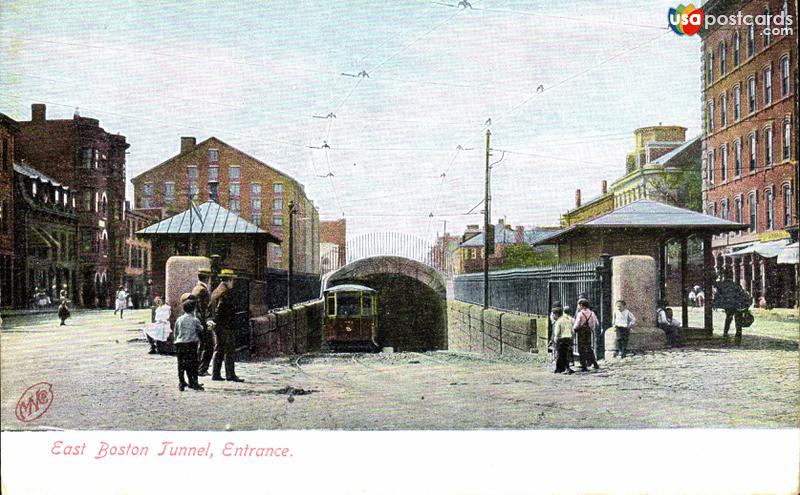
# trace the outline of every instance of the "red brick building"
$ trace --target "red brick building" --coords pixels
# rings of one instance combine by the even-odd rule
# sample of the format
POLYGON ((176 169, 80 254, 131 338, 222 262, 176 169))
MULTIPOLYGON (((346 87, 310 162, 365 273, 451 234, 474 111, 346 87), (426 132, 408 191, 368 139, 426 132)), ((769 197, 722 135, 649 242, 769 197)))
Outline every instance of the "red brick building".
POLYGON ((346 218, 333 221, 324 221, 320 222, 320 268, 322 274, 338 269, 346 264, 346 218))
MULTIPOLYGON (((213 201, 258 227, 263 229, 280 239, 287 239, 289 221, 289 203, 295 201, 294 267, 297 272, 319 273, 319 214, 312 202, 306 197, 303 185, 273 167, 214 137, 197 143, 195 137, 182 137, 178 154, 133 178, 136 209, 161 208, 169 216, 188 209, 190 195, 197 204, 213 201)), ((282 251, 289 247, 286 241, 283 246, 271 243, 267 252, 269 268, 288 269, 288 255, 282 251)))
POLYGON ((0 163, 0 308, 7 308, 12 306, 12 295, 14 291, 14 234, 13 221, 14 209, 13 184, 14 180, 13 157, 14 135, 18 128, 15 121, 4 114, 0 114, 0 163))
POLYGON ((76 274, 71 284, 78 287, 76 303, 82 306, 109 307, 113 302, 113 295, 117 285, 123 282, 125 225, 123 218, 126 151, 129 146, 124 136, 107 133, 100 125, 98 120, 75 115, 70 119, 47 119, 45 104, 32 104, 31 121, 18 121, 19 131, 15 140, 15 159, 23 165, 30 166, 66 186, 77 195, 78 228, 76 262, 76 274))
POLYGON ((125 218, 126 223, 125 256, 125 274, 124 283, 131 297, 131 302, 135 308, 148 306, 152 300, 152 246, 149 239, 138 237, 135 233, 161 220, 160 215, 152 210, 139 210, 131 209, 127 200, 125 218))
POLYGON ((747 232, 717 236, 713 242, 715 261, 720 274, 732 272, 731 276, 756 298, 763 296, 770 306, 793 306, 797 275, 793 266, 776 264, 778 249, 789 242, 790 234, 787 229, 797 225, 796 85, 797 63, 797 22, 789 33, 774 21, 777 15, 790 15, 796 20, 795 3, 781 0, 739 1, 712 0, 703 5, 705 15, 758 15, 769 14, 771 26, 717 26, 702 32, 704 125, 703 153, 704 161, 703 198, 707 214, 751 225, 747 232))

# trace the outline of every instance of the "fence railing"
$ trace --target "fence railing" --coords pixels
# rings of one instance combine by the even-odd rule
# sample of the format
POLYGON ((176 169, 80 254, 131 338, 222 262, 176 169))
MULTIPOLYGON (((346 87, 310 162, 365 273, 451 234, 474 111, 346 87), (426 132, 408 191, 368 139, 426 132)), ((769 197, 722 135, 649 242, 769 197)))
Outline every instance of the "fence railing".
MULTIPOLYGON (((542 267, 495 271, 489 273, 489 306, 497 309, 541 315, 548 315, 554 302, 559 301, 565 306, 570 306, 574 311, 579 295, 585 294, 604 328, 611 326, 611 277, 610 260, 606 255, 596 262, 557 265, 542 267)), ((479 305, 484 304, 483 273, 472 273, 458 276, 454 280, 454 295, 456 300, 479 305)))

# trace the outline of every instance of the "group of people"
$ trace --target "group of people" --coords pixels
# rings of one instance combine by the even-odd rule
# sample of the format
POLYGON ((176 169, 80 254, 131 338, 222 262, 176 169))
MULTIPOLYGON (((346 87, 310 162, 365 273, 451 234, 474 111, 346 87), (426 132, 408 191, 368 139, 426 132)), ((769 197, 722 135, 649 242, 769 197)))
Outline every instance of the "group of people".
POLYGON ((589 301, 581 297, 577 302, 578 308, 574 320, 568 313, 569 308, 562 306, 558 301, 552 306, 551 316, 553 327, 553 344, 556 355, 556 366, 555 373, 573 374, 575 370, 571 368, 574 358, 572 350, 574 340, 577 336, 579 359, 581 371, 587 372, 590 365, 595 369, 600 369, 594 350, 598 338, 597 334, 598 330, 602 336, 600 323, 596 315, 590 308, 589 301))
POLYGON ((705 293, 699 285, 695 285, 689 292, 688 297, 689 304, 694 307, 703 307, 705 304, 705 293))
POLYGON ((152 316, 152 323, 145 327, 144 333, 151 346, 149 353, 156 353, 165 348, 171 334, 178 363, 179 390, 184 391, 187 386, 195 390, 203 390, 203 385, 199 383, 199 376, 208 376, 209 366, 212 370, 212 380, 223 381, 244 382, 235 374, 235 319, 237 307, 233 290, 235 275, 232 270, 223 269, 220 273, 220 284, 211 292, 210 285, 213 274, 212 270, 200 269, 198 273, 198 280, 191 292, 183 294, 180 299, 183 314, 176 320, 173 333, 169 323, 171 315, 170 306, 160 298, 156 298, 152 316), (222 365, 224 361, 225 377, 222 376, 222 365))
MULTIPOLYGON (((574 339, 577 339, 580 366, 582 371, 588 371, 589 366, 599 369, 596 356, 604 351, 600 343, 604 337, 602 328, 596 314, 591 310, 589 301, 582 297, 578 300, 578 310, 574 319, 570 316, 568 307, 564 307, 557 301, 551 309, 552 335, 552 345, 556 358, 555 373, 573 374, 574 370, 570 367, 574 363, 573 348, 574 339)), ((617 300, 612 324, 616 332, 615 349, 612 356, 623 358, 627 356, 631 329, 636 325, 636 319, 624 300, 617 300)), ((671 347, 680 345, 680 325, 673 317, 672 308, 662 308, 657 311, 657 324, 665 333, 668 343, 671 347)))

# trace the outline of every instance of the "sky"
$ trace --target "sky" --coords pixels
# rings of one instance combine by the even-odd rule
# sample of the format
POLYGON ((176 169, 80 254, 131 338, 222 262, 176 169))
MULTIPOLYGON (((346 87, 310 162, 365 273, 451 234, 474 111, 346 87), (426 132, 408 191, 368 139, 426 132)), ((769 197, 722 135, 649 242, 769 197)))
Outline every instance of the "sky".
POLYGON ((129 179, 178 153, 180 136, 218 137, 301 181, 325 220, 347 217, 349 237, 369 232, 399 231, 431 239, 445 228, 459 235, 468 224, 482 223, 486 128, 491 131, 492 169, 492 219, 528 227, 557 225, 560 214, 574 206, 574 190, 581 188, 585 199, 599 194, 602 179, 611 181, 625 173, 625 154, 632 150, 634 128, 658 124, 687 126, 687 139, 701 133, 700 39, 696 36, 679 36, 666 29, 668 2, 470 0, 473 8, 458 8, 455 1, 245 1, 217 2, 119 1, 81 2, 4 0, 0 6, 0 111, 18 120, 29 120, 31 103, 46 102, 49 118, 70 118, 76 110, 83 116, 97 118, 108 132, 125 135, 130 145, 127 161, 129 179), (350 77, 364 70, 370 77, 350 77))

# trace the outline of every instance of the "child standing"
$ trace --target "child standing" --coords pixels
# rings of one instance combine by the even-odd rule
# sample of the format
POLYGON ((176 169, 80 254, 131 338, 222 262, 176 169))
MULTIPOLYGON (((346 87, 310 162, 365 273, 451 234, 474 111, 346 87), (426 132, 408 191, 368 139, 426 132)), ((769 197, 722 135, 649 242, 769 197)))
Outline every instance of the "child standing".
POLYGON ((588 366, 592 365, 595 369, 599 368, 592 344, 592 335, 599 322, 594 312, 590 309, 588 300, 581 298, 578 302, 578 311, 576 315, 573 327, 577 335, 580 365, 582 371, 588 371, 588 366))
POLYGON ((616 309, 614 317, 614 325, 616 329, 616 348, 614 352, 614 357, 620 356, 622 359, 626 356, 630 330, 635 325, 636 321, 634 315, 627 309, 625 300, 620 300, 616 302, 616 309))
POLYGON ((60 326, 65 326, 65 320, 70 317, 70 312, 67 306, 67 300, 62 298, 61 302, 58 309, 58 316, 60 320, 60 326))
POLYGON ((183 307, 184 314, 178 318, 175 324, 175 343, 178 365, 179 390, 183 392, 187 385, 184 375, 185 372, 189 388, 196 390, 205 390, 198 382, 197 348, 203 328, 202 323, 193 315, 196 308, 196 299, 190 298, 183 302, 183 307))
POLYGON ((570 353, 573 343, 574 332, 572 327, 573 323, 571 318, 564 313, 560 305, 553 307, 551 315, 555 320, 553 327, 553 340, 557 353, 555 373, 573 374, 574 372, 570 366, 570 353))

